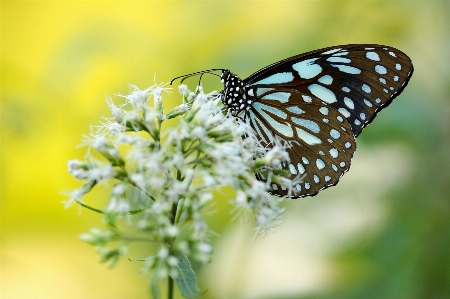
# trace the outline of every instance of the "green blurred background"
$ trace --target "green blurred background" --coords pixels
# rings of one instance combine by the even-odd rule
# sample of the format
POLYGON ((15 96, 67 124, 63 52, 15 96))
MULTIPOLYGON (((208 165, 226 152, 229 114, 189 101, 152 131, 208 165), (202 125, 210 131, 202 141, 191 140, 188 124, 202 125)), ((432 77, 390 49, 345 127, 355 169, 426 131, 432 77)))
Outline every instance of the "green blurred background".
MULTIPOLYGON (((199 269, 199 286, 210 290, 204 298, 300 298, 304 299, 347 298, 450 298, 450 74, 449 1, 1 1, 1 137, 1 266, 0 297, 4 299, 33 298, 148 298, 147 277, 137 274, 141 264, 122 260, 113 271, 99 263, 94 249, 78 240, 78 235, 93 226, 102 226, 99 215, 77 208, 63 209, 61 190, 73 189, 79 185, 66 171, 66 160, 83 157, 85 149, 75 148, 91 124, 98 124, 100 117, 109 115, 104 96, 129 92, 128 83, 144 88, 153 84, 155 72, 157 82, 167 82, 175 76, 210 68, 229 68, 243 78, 266 65, 293 55, 327 46, 351 43, 379 43, 399 48, 412 58, 416 71, 404 93, 370 125, 358 139, 358 148, 350 172, 345 175, 338 186, 328 189, 315 197, 288 202, 283 229, 252 242, 254 222, 230 222, 228 189, 218 193, 215 216, 209 217, 211 227, 222 236, 215 238, 213 262, 199 269)), ((180 97, 176 90, 164 99, 167 110, 179 103, 180 97)), ((145 248, 134 246, 127 257, 133 259, 149 254, 145 248)), ((221 88, 217 78, 212 76, 203 82, 209 90, 221 88)), ((105 202, 104 198, 90 197, 87 202, 95 206, 105 202)), ((196 80, 188 82, 193 89, 196 80)))

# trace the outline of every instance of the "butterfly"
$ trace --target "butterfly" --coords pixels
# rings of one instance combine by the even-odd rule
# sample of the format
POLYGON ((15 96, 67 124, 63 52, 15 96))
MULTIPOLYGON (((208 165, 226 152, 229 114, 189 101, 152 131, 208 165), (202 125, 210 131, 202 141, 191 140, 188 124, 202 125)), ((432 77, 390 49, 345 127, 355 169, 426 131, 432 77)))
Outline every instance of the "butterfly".
MULTIPOLYGON (((356 148, 355 139, 361 132, 375 117, 380 110, 388 106, 405 88, 413 72, 413 66, 409 57, 399 50, 392 47, 373 44, 351 44, 325 48, 298 55, 279 61, 261 69, 243 80, 226 69, 212 69, 175 78, 185 79, 191 76, 221 71, 220 78, 225 88, 219 93, 223 103, 233 116, 241 118, 251 126, 263 146, 273 147, 275 139, 283 141, 291 161, 279 164, 281 168, 289 171, 292 179, 303 177, 291 190, 273 183, 268 191, 276 196, 296 198, 316 195, 319 191, 337 184, 342 175, 348 171, 356 148)), ((264 175, 256 174, 257 180, 266 181, 264 175)))

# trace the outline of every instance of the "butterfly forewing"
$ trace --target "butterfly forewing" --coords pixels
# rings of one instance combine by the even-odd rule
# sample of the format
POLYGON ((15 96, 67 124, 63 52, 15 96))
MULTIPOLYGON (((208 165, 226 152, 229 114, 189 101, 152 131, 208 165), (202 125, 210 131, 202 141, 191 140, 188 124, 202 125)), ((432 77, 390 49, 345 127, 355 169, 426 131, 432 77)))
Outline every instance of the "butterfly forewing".
POLYGON ((358 136, 364 127, 371 122, 378 111, 388 105, 402 90, 407 83, 413 71, 412 64, 408 56, 395 48, 377 45, 347 45, 323 49, 292 57, 269 66, 257 72, 244 80, 244 84, 257 93, 258 89, 271 88, 278 90, 282 89, 300 92, 312 98, 316 98, 324 103, 333 107, 343 115, 351 125, 354 136, 358 136))

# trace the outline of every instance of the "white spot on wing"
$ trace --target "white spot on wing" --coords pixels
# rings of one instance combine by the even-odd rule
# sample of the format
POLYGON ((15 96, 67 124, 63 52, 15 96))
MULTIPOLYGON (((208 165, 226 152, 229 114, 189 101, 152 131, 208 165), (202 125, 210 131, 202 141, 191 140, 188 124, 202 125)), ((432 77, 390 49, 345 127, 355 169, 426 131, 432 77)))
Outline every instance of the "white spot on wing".
POLYGON ((292 73, 290 72, 283 72, 281 73, 277 73, 270 76, 261 80, 251 84, 251 85, 264 84, 279 84, 292 82, 294 79, 294 77, 292 73))
POLYGON ((323 101, 327 103, 333 103, 337 101, 335 94, 329 89, 317 84, 313 84, 308 87, 308 88, 313 95, 314 95, 323 101))
POLYGON ((322 55, 332 54, 333 53, 337 52, 341 50, 341 48, 335 48, 337 49, 332 49, 322 53, 322 55))
POLYGON ((320 113, 324 115, 328 115, 329 110, 327 110, 329 109, 325 107, 321 107, 319 110, 320 113))
POLYGON ((316 122, 309 120, 292 117, 292 121, 297 124, 304 127, 317 134, 320 132, 320 128, 316 122))
POLYGON ((260 96, 265 93, 269 92, 276 89, 272 88, 258 88, 256 92, 258 96, 260 96))
POLYGON ((375 68, 375 72, 377 72, 379 74, 387 74, 387 70, 384 66, 380 65, 376 65, 375 68))
POLYGON ((300 174, 304 174, 305 173, 305 169, 303 165, 300 163, 298 163, 297 166, 298 169, 300 174))
POLYGON ((347 87, 342 87, 342 90, 345 92, 350 92, 350 89, 347 87))
POLYGON ((302 160, 304 164, 309 164, 309 160, 307 158, 303 157, 302 156, 302 160))
POLYGON ((302 99, 303 97, 304 102, 309 103, 313 102, 312 101, 312 98, 310 96, 302 95, 302 99))
POLYGON ((298 114, 302 114, 306 112, 296 106, 291 106, 287 108, 287 110, 293 113, 298 114))
POLYGON ((348 54, 350 52, 346 51, 344 51, 342 52, 333 54, 332 56, 344 56, 348 54))
POLYGON ((338 156, 338 152, 336 148, 331 148, 333 149, 329 150, 330 155, 334 158, 337 158, 338 156))
POLYGON ((397 70, 401 70, 401 66, 398 62, 395 67, 397 70))
POLYGON ((276 100, 282 103, 287 103, 291 94, 292 93, 286 92, 277 92, 275 93, 271 93, 266 95, 261 99, 268 100, 276 100))
POLYGON ((330 136, 335 139, 336 139, 340 138, 340 134, 339 131, 338 131, 334 129, 333 128, 330 132, 330 136))
POLYGON ((328 85, 332 84, 333 80, 333 78, 329 75, 325 75, 318 79, 318 80, 320 83, 328 85))
POLYGON ((301 61, 292 65, 293 69, 298 72, 299 76, 304 79, 310 79, 316 76, 322 72, 322 67, 319 65, 313 63, 319 58, 314 58, 303 61, 301 61))
POLYGON ((317 175, 314 175, 313 178, 315 183, 317 184, 321 181, 320 180, 317 175))
POLYGON ((271 116, 264 111, 266 111, 270 112, 278 116, 278 117, 286 119, 287 115, 282 111, 276 108, 262 104, 263 103, 254 103, 253 106, 261 115, 261 116, 265 118, 275 130, 281 134, 287 137, 293 137, 293 131, 289 123, 281 123, 276 120, 271 116))
POLYGON ((332 56, 326 59, 328 62, 337 63, 351 63, 351 60, 347 58, 341 57, 336 57, 332 56))
POLYGON ((362 90, 367 93, 371 93, 371 89, 369 85, 365 84, 362 85, 362 90))
MULTIPOLYGON (((310 145, 321 144, 321 140, 315 136, 301 129, 296 127, 296 131, 299 138, 303 140, 304 142, 310 145)), ((309 163, 304 163, 307 164, 309 163)))
POLYGON ((371 102, 366 99, 364 99, 364 102, 366 106, 371 107, 373 106, 371 102))
POLYGON ((293 164, 289 164, 289 169, 292 174, 295 175, 297 174, 297 170, 293 164))
POLYGON ((325 164, 323 160, 319 159, 316 159, 316 168, 317 166, 318 170, 321 170, 325 168, 325 164))
POLYGON ((354 109, 354 103, 350 98, 346 97, 344 97, 344 102, 347 107, 351 109, 354 109))
POLYGON ((340 71, 345 73, 352 74, 360 74, 361 72, 361 70, 355 67, 346 65, 341 65, 331 64, 331 66, 338 68, 340 71))
POLYGON ((350 116, 350 112, 344 108, 339 108, 338 110, 343 116, 344 114, 344 117, 348 118, 350 116))
POLYGON ((367 58, 373 61, 380 61, 380 59, 379 55, 375 52, 367 52, 366 55, 367 58))

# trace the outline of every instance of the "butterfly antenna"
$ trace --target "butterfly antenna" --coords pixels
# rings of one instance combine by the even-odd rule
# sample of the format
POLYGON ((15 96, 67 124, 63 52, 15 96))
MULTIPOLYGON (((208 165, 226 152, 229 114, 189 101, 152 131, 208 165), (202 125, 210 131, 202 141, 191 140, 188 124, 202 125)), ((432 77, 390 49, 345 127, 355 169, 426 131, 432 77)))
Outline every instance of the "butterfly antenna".
POLYGON ((170 81, 170 86, 176 80, 182 78, 181 83, 186 79, 190 77, 198 75, 202 75, 206 73, 210 73, 218 76, 218 75, 211 72, 218 71, 223 71, 223 69, 209 69, 211 70, 207 70, 193 73, 185 75, 179 76, 175 78, 170 81))

